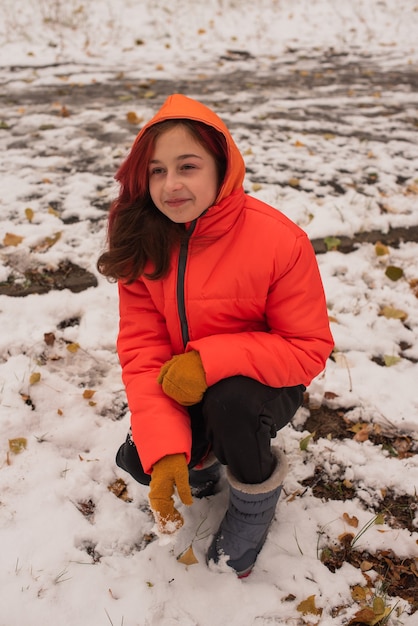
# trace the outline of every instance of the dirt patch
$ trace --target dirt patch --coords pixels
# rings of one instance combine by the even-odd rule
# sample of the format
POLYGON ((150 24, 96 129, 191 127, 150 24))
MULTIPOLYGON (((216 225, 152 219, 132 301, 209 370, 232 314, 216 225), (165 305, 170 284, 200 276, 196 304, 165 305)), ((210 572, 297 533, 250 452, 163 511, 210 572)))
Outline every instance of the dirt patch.
POLYGON ((0 295, 4 295, 17 297, 21 297, 33 294, 43 294, 53 290, 59 290, 68 289, 74 293, 78 293, 88 288, 98 286, 97 278, 92 273, 67 260, 61 262, 56 269, 51 269, 46 267, 37 269, 29 268, 21 274, 12 273, 9 277, 7 281, 0 283, 0 295))
MULTIPOLYGON (((367 533, 367 528, 345 533, 335 542, 329 542, 322 546, 320 552, 321 561, 332 572, 336 572, 346 562, 361 570, 365 578, 365 588, 360 592, 365 594, 365 598, 380 585, 384 592, 385 597, 401 598, 410 604, 412 614, 418 610, 418 573, 416 560, 412 558, 402 559, 396 556, 392 550, 380 550, 375 553, 359 549, 357 543, 362 534, 367 533), (378 581, 368 575, 372 570, 378 581)), ((330 476, 322 465, 317 465, 312 475, 301 482, 302 486, 311 490, 313 496, 324 501, 336 500, 343 501, 357 498, 376 516, 371 519, 370 525, 385 523, 393 529, 403 529, 416 534, 417 527, 415 521, 418 504, 418 495, 398 494, 384 487, 375 493, 376 502, 373 506, 362 497, 362 486, 344 478, 344 468, 341 467, 341 476, 330 476)), ((411 437, 405 434, 384 429, 378 424, 358 422, 349 419, 350 409, 333 408, 324 405, 317 408, 311 408, 304 426, 311 434, 313 442, 319 439, 357 440, 360 446, 366 441, 380 447, 388 454, 399 459, 411 457, 418 453, 418 444, 411 437)), ((349 623, 353 626, 360 626, 371 623, 360 618, 349 623)), ((346 517, 349 525, 356 527, 357 520, 346 517)), ((318 546, 322 538, 319 532, 318 546)))

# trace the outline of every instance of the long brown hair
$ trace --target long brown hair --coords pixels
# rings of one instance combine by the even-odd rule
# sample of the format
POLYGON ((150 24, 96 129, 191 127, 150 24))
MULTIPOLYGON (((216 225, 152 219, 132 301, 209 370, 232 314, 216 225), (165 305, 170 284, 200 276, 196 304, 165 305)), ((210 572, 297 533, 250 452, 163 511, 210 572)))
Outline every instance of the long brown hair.
POLYGON ((227 164, 227 152, 226 141, 222 134, 212 127, 202 122, 185 119, 175 119, 160 122, 150 126, 133 146, 128 156, 119 169, 115 177, 120 185, 118 196, 111 205, 108 222, 107 250, 100 255, 97 263, 98 271, 109 278, 132 283, 142 274, 151 279, 160 279, 168 273, 172 249, 181 242, 186 233, 184 224, 178 224, 173 222, 156 208, 149 193, 149 180, 148 165, 154 150, 155 143, 158 137, 175 126, 182 125, 186 127, 203 147, 211 153, 216 162, 218 174, 218 189, 220 189, 225 176, 227 164), (144 274, 147 261, 151 261, 153 268, 152 272, 144 274))

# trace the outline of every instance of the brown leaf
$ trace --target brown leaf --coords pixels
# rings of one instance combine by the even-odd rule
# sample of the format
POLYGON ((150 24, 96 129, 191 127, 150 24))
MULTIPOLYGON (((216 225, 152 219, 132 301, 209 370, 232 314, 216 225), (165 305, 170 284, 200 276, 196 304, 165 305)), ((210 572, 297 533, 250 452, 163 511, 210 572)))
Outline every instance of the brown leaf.
POLYGON ((129 496, 127 490, 127 486, 125 482, 122 478, 118 478, 112 483, 108 486, 108 490, 112 492, 115 496, 126 502, 130 502, 133 500, 129 496))
POLYGON ((330 399, 328 400, 334 399, 340 396, 336 393, 328 391, 325 391, 324 396, 325 399, 330 399))
POLYGON ((24 237, 10 233, 6 233, 3 239, 3 245, 6 246, 17 246, 23 241, 24 237))
POLYGON ((351 517, 346 513, 344 513, 343 516, 344 521, 354 528, 357 528, 359 523, 359 520, 355 516, 351 517))
POLYGON ((369 424, 366 424, 354 435, 353 440, 359 442, 363 442, 368 440, 371 429, 369 424))
POLYGON ((375 613, 371 607, 365 607, 356 613, 352 619, 348 624, 356 624, 360 623, 369 626, 375 618, 375 613))
POLYGON ((300 602, 296 609, 304 615, 308 614, 317 615, 322 615, 322 609, 316 607, 315 602, 315 595, 312 595, 300 602))
POLYGON ((131 111, 130 111, 126 113, 126 118, 129 124, 136 125, 140 124, 143 118, 138 116, 135 112, 131 111))
POLYGON ((177 561, 184 564, 188 566, 195 564, 199 562, 195 555, 191 544, 186 550, 177 557, 177 561))
POLYGON ((95 390, 87 389, 85 389, 83 393, 83 398, 86 399, 91 399, 94 395, 96 392, 95 390))
POLYGON ((44 341, 47 346, 53 346, 56 338, 54 333, 52 332, 48 332, 50 333, 44 333, 44 341))

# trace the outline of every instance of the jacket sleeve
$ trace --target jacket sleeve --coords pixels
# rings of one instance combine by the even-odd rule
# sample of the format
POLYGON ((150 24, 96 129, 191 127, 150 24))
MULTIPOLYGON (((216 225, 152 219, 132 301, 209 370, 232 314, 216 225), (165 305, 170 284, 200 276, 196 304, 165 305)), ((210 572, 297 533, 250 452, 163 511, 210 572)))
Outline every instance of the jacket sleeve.
POLYGON ((165 395, 157 381, 161 365, 173 356, 164 318, 156 308, 144 282, 140 279, 131 285, 119 284, 120 325, 117 343, 117 347, 131 418, 133 439, 135 443, 145 472, 151 473, 153 464, 165 455, 183 452, 190 461, 191 439, 190 419, 187 410, 165 395))
POLYGON ((314 377, 322 371, 334 345, 330 329, 324 291, 312 245, 304 233, 295 238, 288 260, 284 267, 279 258, 282 251, 278 252, 265 306, 266 332, 246 332, 235 334, 218 334, 189 342, 187 350, 196 349, 200 354, 209 387, 224 378, 236 375, 243 375, 257 380, 264 384, 274 387, 288 387, 302 384, 308 386, 314 377))

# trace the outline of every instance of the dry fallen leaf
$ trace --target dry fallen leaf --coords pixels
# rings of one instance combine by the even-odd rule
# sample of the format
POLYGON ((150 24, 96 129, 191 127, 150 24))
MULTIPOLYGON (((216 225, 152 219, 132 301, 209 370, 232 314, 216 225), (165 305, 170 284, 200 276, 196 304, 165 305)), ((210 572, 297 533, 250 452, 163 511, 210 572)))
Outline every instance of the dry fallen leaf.
POLYGON ((297 606, 297 610, 304 615, 309 614, 318 615, 322 615, 322 609, 316 607, 315 602, 315 595, 311 595, 297 606))
POLYGON ((32 248, 33 251, 42 253, 47 251, 48 250, 60 239, 62 234, 61 232, 56 232, 53 236, 49 237, 45 237, 41 242, 32 248))
POLYGON ((120 499, 126 502, 130 502, 133 500, 129 496, 127 490, 127 486, 125 482, 122 478, 118 478, 112 483, 108 485, 108 490, 120 499))
POLYGON ((361 585, 356 585, 352 588, 351 593, 352 599, 357 602, 363 602, 367 599, 368 589, 360 586, 361 585))
POLYGON ((34 211, 30 208, 26 208, 25 211, 25 215, 28 221, 31 222, 32 222, 34 215, 34 211))
POLYGON ((91 399, 94 395, 96 392, 95 390, 87 389, 85 389, 83 393, 83 398, 86 399, 91 399))
POLYGON ((49 333, 44 333, 44 341, 47 346, 53 346, 56 338, 54 333, 52 332, 47 332, 49 333))
POLYGON ((33 372, 30 376, 29 381, 30 386, 39 382, 41 378, 41 374, 38 372, 33 372))
POLYGON ((135 112, 131 111, 130 111, 126 113, 126 118, 129 124, 135 125, 140 124, 143 118, 139 117, 135 112))
POLYGON ((408 314, 402 310, 394 307, 388 306, 383 306, 380 310, 379 314, 387 318, 388 319, 398 319, 402 321, 406 320, 408 316, 408 314))
POLYGON ((354 516, 352 517, 351 517, 346 513, 344 513, 343 516, 344 521, 354 528, 357 528, 359 523, 359 522, 358 518, 354 516))
POLYGON ((188 566, 195 564, 199 562, 195 555, 191 544, 186 550, 177 557, 177 561, 184 564, 188 566))
POLYGON ((3 245, 6 246, 17 246, 23 241, 24 237, 10 233, 6 233, 3 239, 3 245))
POLYGON ((80 345, 77 343, 69 343, 66 348, 69 352, 74 354, 75 353, 80 349, 80 345))
POLYGON ((20 438, 9 439, 9 450, 14 454, 19 454, 24 450, 26 449, 27 445, 27 439, 23 437, 18 437, 20 438))
POLYGON ((375 250, 376 256, 384 256, 389 254, 389 247, 384 244, 380 242, 376 242, 375 246, 375 250))

